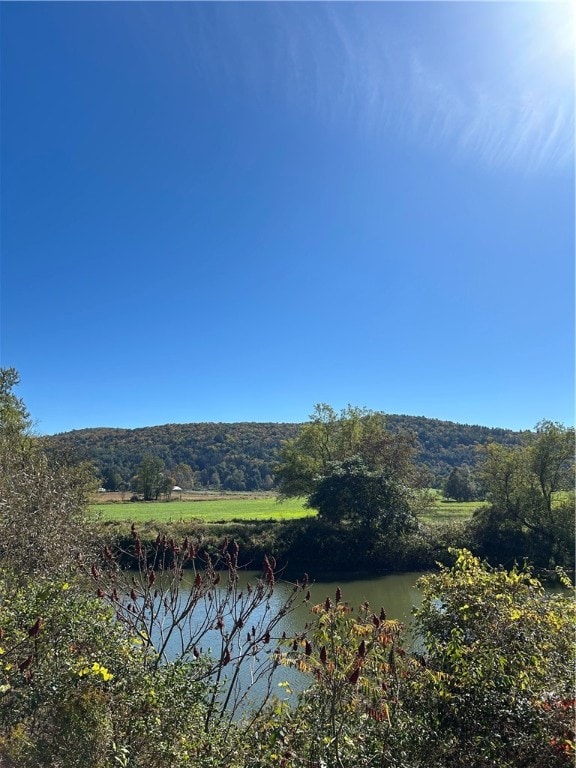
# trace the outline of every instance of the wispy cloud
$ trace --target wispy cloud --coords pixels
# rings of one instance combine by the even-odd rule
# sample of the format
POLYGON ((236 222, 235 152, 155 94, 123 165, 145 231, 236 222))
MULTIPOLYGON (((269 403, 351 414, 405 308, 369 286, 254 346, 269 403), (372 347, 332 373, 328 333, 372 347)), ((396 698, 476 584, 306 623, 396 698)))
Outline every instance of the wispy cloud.
POLYGON ((387 24, 385 18, 374 24, 374 14, 358 12, 350 25, 350 14, 344 18, 337 4, 326 9, 321 22, 315 14, 315 28, 294 25, 286 14, 282 20, 291 68, 283 73, 287 90, 306 97, 323 119, 336 122, 353 120, 359 131, 375 136, 391 132, 399 140, 453 152, 462 159, 492 167, 512 167, 527 173, 552 172, 572 166, 574 157, 574 102, 572 77, 573 51, 568 51, 560 58, 551 32, 548 40, 532 40, 514 60, 514 46, 498 53, 490 39, 483 39, 478 46, 486 58, 486 75, 479 60, 473 75, 461 77, 458 58, 438 57, 433 41, 425 39, 426 32, 417 35, 409 28, 387 24), (502 55, 501 73, 489 59, 502 55), (561 68, 565 77, 554 78, 561 68))
MULTIPOLYGON (((284 99, 289 107, 322 120, 328 128, 346 123, 363 135, 451 152, 462 160, 491 167, 510 167, 526 173, 552 172, 572 167, 574 155, 573 51, 564 51, 560 59, 552 28, 536 24, 519 39, 517 27, 491 34, 485 26, 470 57, 459 45, 457 24, 439 43, 434 32, 420 23, 422 10, 404 3, 404 13, 395 13, 396 3, 370 4, 309 3, 215 4, 196 13, 195 23, 203 36, 193 35, 186 40, 197 69, 209 77, 219 75, 254 90, 263 89, 284 99), (500 68, 494 63, 497 56, 502 58, 500 68), (564 72, 563 80, 550 73, 564 72), (468 59, 475 57, 473 67, 468 59)), ((471 4, 479 15, 494 4, 471 4)))
POLYGON ((544 91, 536 86, 533 91, 520 92, 521 84, 508 83, 505 89, 499 84, 489 85, 470 82, 465 88, 451 82, 449 76, 432 75, 432 68, 413 60, 411 73, 408 78, 410 90, 407 125, 414 140, 421 140, 433 146, 449 146, 461 157, 470 157, 489 166, 512 166, 528 173, 558 170, 572 165, 574 146, 574 125, 573 100, 570 91, 544 91))

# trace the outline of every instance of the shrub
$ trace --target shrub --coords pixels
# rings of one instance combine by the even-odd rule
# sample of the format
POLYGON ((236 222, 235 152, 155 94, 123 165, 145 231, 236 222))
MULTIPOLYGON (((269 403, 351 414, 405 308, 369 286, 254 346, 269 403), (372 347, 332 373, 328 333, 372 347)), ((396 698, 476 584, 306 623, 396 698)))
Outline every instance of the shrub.
POLYGON ((463 550, 451 552, 454 564, 424 578, 419 582, 424 594, 423 606, 416 612, 417 646, 409 653, 402 647, 401 626, 365 605, 354 611, 339 595, 313 608, 314 622, 303 634, 291 639, 283 661, 310 676, 310 684, 293 710, 276 705, 249 735, 254 742, 247 765, 262 768, 269 765, 346 768, 567 768, 574 760, 574 632, 576 607, 570 594, 548 594, 529 569, 495 570, 463 550))
POLYGON ((431 741, 439 759, 452 766, 483 766, 551 768, 573 758, 573 733, 574 689, 573 685, 575 606, 571 595, 546 592, 529 568, 513 568, 509 571, 494 569, 465 551, 454 552, 455 564, 420 581, 424 598, 422 606, 416 613, 417 626, 423 639, 428 673, 425 686, 411 698, 410 708, 426 714, 426 732, 443 736, 431 741))

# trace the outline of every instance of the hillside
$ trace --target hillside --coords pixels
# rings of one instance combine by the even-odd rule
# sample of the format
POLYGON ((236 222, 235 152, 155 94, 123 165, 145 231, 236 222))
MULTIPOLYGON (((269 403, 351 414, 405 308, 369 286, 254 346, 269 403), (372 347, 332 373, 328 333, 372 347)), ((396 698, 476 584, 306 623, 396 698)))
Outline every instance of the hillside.
POLYGON ((386 415, 389 430, 414 432, 418 438, 420 449, 416 458, 418 463, 429 470, 438 484, 447 478, 452 468, 467 465, 472 469, 478 465, 480 457, 477 449, 479 445, 483 445, 493 442, 505 445, 514 445, 519 444, 524 433, 500 428, 491 428, 474 425, 465 425, 447 421, 404 415, 386 415))
MULTIPOLYGON (((242 423, 207 423, 173 424, 134 429, 102 428, 82 429, 43 438, 51 452, 63 453, 76 459, 92 461, 100 472, 103 485, 110 490, 127 487, 143 457, 149 454, 161 459, 181 487, 217 487, 229 490, 272 489, 274 484, 274 468, 283 442, 294 437, 300 428, 298 423, 242 423)), ((431 473, 431 481, 438 485, 448 476, 452 467, 468 464, 473 469, 478 463, 477 446, 491 442, 518 444, 521 433, 508 430, 465 425, 422 417, 387 415, 387 423, 391 431, 411 431, 417 434, 420 445, 417 462, 431 473)))

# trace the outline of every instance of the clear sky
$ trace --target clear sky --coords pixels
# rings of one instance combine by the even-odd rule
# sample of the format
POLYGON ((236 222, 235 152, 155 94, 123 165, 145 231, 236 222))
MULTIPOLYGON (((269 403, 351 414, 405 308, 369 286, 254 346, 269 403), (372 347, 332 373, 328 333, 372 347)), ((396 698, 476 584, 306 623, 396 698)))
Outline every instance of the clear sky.
POLYGON ((304 421, 317 401, 492 426, 531 429, 542 417, 574 424, 574 4, 521 2, 225 3, 1 3, 1 364, 21 371, 20 391, 42 434, 96 426, 130 427, 194 421, 304 421))

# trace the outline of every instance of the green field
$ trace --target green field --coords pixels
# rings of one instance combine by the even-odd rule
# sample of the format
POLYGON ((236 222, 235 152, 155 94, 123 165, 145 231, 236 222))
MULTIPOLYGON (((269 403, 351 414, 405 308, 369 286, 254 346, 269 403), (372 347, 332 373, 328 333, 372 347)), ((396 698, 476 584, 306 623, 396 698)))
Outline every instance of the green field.
MULTIPOLYGON (((269 519, 282 520, 301 518, 316 514, 313 511, 305 508, 303 499, 289 499, 279 504, 272 495, 261 498, 220 498, 212 500, 176 500, 168 502, 133 502, 94 504, 90 508, 94 515, 102 521, 119 521, 142 522, 150 521, 165 522, 177 522, 196 519, 206 522, 220 522, 238 519, 249 520, 269 519)), ((432 509, 421 517, 425 522, 436 523, 468 519, 481 502, 445 502, 437 500, 432 509)))
POLYGON ((103 521, 124 521, 143 522, 147 521, 174 522, 199 519, 205 522, 218 522, 236 519, 252 520, 265 519, 292 519, 305 517, 316 513, 303 507, 303 499, 290 499, 278 504, 274 496, 260 498, 231 498, 208 500, 188 500, 164 502, 131 502, 108 504, 95 504, 90 507, 91 511, 103 521))
POLYGON ((433 508, 422 516, 423 520, 429 523, 439 523, 461 521, 468 519, 473 515, 474 511, 485 503, 480 501, 466 502, 445 501, 437 500, 433 508))

